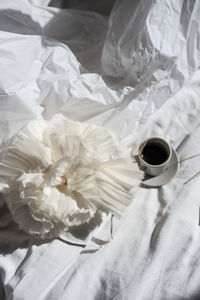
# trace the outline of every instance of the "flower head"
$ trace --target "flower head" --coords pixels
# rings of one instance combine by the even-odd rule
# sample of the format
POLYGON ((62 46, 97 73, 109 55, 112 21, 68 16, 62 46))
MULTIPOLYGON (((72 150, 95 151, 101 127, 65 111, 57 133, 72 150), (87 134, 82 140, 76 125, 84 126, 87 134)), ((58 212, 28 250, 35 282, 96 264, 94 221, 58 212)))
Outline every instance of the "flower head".
POLYGON ((13 139, 8 141, 0 154, 1 169, 0 174, 0 186, 6 193, 6 201, 15 220, 21 228, 30 233, 39 235, 44 238, 58 236, 61 232, 90 221, 94 216, 98 207, 104 207, 119 215, 127 206, 140 182, 141 174, 136 164, 132 162, 128 153, 105 128, 89 124, 70 121, 61 115, 57 115, 50 121, 38 120, 32 121, 16 135, 13 139))

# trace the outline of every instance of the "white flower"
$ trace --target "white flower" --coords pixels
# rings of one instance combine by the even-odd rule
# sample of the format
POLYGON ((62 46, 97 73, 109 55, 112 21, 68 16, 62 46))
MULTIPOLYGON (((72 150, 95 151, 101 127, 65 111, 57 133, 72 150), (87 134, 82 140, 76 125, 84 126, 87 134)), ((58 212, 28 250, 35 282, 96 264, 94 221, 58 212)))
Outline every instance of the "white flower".
POLYGON ((9 208, 15 220, 24 231, 39 235, 43 238, 57 236, 63 231, 68 231, 71 227, 80 225, 89 222, 95 214, 98 207, 104 207, 116 214, 120 215, 130 202, 134 193, 140 182, 142 175, 136 163, 132 161, 127 150, 120 146, 113 136, 104 128, 89 124, 70 121, 61 115, 57 115, 50 121, 38 120, 32 121, 11 140, 6 143, 0 154, 0 189, 6 192, 6 200, 9 208))

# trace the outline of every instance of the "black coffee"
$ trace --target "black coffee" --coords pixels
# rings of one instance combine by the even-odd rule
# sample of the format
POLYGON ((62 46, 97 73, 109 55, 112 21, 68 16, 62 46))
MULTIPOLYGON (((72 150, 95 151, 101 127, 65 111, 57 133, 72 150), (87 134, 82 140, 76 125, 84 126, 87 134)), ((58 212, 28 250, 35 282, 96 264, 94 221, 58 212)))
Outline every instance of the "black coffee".
POLYGON ((143 160, 152 165, 158 165, 164 163, 168 158, 168 153, 166 149, 162 145, 155 143, 148 143, 144 146, 141 157, 142 155, 143 160))

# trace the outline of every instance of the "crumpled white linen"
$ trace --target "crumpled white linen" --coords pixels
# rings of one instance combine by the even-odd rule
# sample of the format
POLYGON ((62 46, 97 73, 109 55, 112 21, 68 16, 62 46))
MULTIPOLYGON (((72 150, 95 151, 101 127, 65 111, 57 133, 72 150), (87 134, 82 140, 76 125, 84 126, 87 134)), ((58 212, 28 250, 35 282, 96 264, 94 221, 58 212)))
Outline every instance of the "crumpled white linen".
POLYGON ((103 207, 119 216, 129 204, 141 181, 142 174, 135 160, 131 158, 127 149, 121 146, 117 140, 105 128, 90 124, 71 121, 61 115, 57 115, 50 121, 37 120, 31 122, 24 128, 10 141, 5 142, 3 149, 0 153, 0 181, 4 187, 2 191, 7 191, 7 203, 12 213, 14 220, 19 224, 20 228, 31 234, 35 234, 43 238, 59 236, 64 231, 69 231, 72 227, 87 223, 94 217, 97 209, 103 207))
MULTIPOLYGON (((31 5, 27 0, 16 1, 0 1, 0 67, 3 74, 0 78, 0 140, 17 132, 32 119, 39 118, 49 119, 56 113, 61 112, 67 117, 77 121, 89 121, 112 130, 124 145, 130 148, 149 135, 163 135, 177 151, 180 159, 199 152, 200 77, 199 70, 199 1, 131 1, 125 0, 117 1, 109 18, 88 11, 64 10, 48 7, 39 7, 39 1, 34 1, 38 6, 31 5)), ((169 184, 158 189, 140 189, 125 214, 118 227, 112 228, 111 222, 106 223, 100 239, 96 238, 83 249, 56 239, 51 242, 40 244, 26 236, 24 232, 17 230, 2 200, 0 214, 0 247, 4 246, 4 256, 0 256, 0 298, 7 299, 66 299, 120 299, 156 300, 167 299, 198 299, 200 294, 199 281, 200 240, 199 233, 199 176, 188 182, 200 169, 199 158, 182 163, 176 176, 169 184), (104 236, 111 241, 104 247, 104 236)))

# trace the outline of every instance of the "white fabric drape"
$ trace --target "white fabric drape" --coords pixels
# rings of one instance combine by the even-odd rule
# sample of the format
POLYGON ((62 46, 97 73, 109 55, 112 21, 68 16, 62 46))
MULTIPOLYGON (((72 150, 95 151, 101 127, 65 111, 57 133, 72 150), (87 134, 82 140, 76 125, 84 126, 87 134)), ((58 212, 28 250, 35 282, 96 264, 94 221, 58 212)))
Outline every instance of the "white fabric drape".
MULTIPOLYGON (((167 139, 178 153, 180 159, 200 152, 199 140, 200 132, 200 76, 199 67, 200 5, 199 1, 131 1, 117 1, 108 17, 89 11, 69 10, 33 5, 27 0, 16 1, 8 0, 0 2, 0 141, 11 138, 33 119, 49 121, 56 113, 61 113, 68 119, 81 122, 87 122, 104 127, 113 132, 123 145, 129 149, 136 148, 139 142, 148 136, 161 136, 167 139)), ((120 221, 110 214, 101 218, 98 214, 88 228, 86 223, 66 236, 62 236, 58 239, 40 241, 19 230, 1 198, 0 209, 0 298, 21 300, 50 299, 85 299, 89 300, 106 299, 133 300, 196 299, 200 296, 199 274, 200 246, 199 223, 199 176, 190 180, 200 169, 200 163, 198 157, 181 163, 175 178, 168 185, 155 189, 140 188, 120 221)), ((114 176, 105 164, 96 175, 100 181, 114 176)), ((8 189, 7 183, 2 181, 1 188, 8 189)), ((49 159, 46 154, 44 162, 49 159)))

